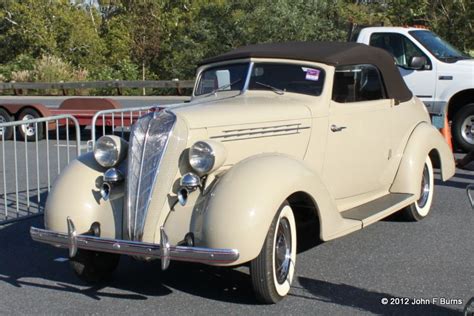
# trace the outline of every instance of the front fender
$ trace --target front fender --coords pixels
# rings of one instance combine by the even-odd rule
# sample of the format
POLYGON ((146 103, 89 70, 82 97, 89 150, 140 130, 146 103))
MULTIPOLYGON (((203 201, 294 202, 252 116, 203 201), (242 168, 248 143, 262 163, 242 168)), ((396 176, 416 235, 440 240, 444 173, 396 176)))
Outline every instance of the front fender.
POLYGON ((92 153, 87 153, 72 161, 62 172, 56 180, 47 198, 45 209, 44 220, 46 229, 52 230, 58 232, 67 232, 67 217, 71 218, 75 225, 77 232, 81 234, 87 232, 95 221, 100 223, 101 237, 118 239, 122 239, 122 211, 123 199, 121 198, 110 201, 105 201, 101 198, 99 188, 105 168, 98 165, 94 158, 92 153))
POLYGON ((411 135, 404 151, 402 160, 399 167, 394 181, 390 190, 393 193, 410 193, 415 195, 418 200, 420 193, 420 186, 423 168, 426 157, 435 149, 439 157, 442 180, 445 181, 452 177, 455 172, 455 164, 453 154, 448 145, 439 132, 433 126, 426 123, 420 123, 414 130, 411 135))
POLYGON ((360 221, 345 220, 341 217, 331 196, 318 175, 314 172, 303 162, 282 154, 263 154, 245 159, 233 167, 218 179, 212 191, 208 193, 206 204, 201 214, 197 216, 193 222, 196 240, 199 246, 238 249, 240 253, 240 258, 236 264, 243 263, 253 259, 258 256, 272 221, 280 205, 292 194, 296 192, 304 192, 311 196, 316 203, 321 226, 321 236, 323 240, 328 240, 349 231, 360 229, 360 221))

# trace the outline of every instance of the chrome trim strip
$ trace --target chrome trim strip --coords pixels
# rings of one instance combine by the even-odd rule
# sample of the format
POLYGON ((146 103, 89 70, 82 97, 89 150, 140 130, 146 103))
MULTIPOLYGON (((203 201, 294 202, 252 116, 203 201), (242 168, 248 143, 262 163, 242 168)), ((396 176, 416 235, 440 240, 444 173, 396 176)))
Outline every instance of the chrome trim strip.
POLYGON ((264 127, 257 127, 241 129, 223 130, 224 133, 235 132, 245 131, 262 130, 277 129, 275 128, 288 127, 294 126, 296 127, 301 126, 301 123, 298 123, 294 124, 290 124, 276 125, 264 127))
MULTIPOLYGON (((76 235, 75 240, 78 249, 82 249, 103 252, 113 253, 134 256, 141 256, 156 259, 161 258, 162 253, 161 246, 157 244, 103 238, 85 235, 76 235)), ((205 263, 210 264, 228 264, 234 262, 239 258, 239 251, 235 249, 205 248, 199 247, 170 246, 166 250, 170 260, 205 263)), ((57 247, 66 248, 70 248, 70 240, 67 234, 31 227, 30 234, 34 241, 50 244, 57 247)))
MULTIPOLYGON (((311 128, 309 126, 301 127, 297 126, 299 127, 290 128, 286 128, 267 130, 252 131, 247 132, 231 134, 220 135, 209 137, 212 139, 224 139, 234 137, 238 138, 239 137, 245 136, 264 135, 271 134, 275 134, 275 136, 294 134, 299 133, 299 131, 311 128), (289 132, 296 132, 294 133, 287 133, 289 132)), ((270 136, 272 135, 267 135, 270 136)))

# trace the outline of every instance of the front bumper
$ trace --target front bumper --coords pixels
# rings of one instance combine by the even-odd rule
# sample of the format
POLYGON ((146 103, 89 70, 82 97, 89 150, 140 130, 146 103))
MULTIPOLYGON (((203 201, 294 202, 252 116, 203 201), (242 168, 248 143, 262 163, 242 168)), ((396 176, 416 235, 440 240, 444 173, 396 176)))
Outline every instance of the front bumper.
POLYGON ((161 241, 159 245, 158 244, 103 238, 87 235, 78 235, 75 229, 73 222, 68 217, 67 221, 68 227, 68 233, 61 233, 53 231, 31 227, 30 234, 33 240, 53 245, 54 246, 69 249, 69 256, 74 257, 79 249, 128 255, 133 256, 139 256, 153 259, 160 258, 163 271, 167 269, 171 260, 205 263, 208 264, 230 264, 239 258, 239 251, 235 249, 201 248, 202 247, 170 246, 167 236, 163 227, 161 227, 161 241))

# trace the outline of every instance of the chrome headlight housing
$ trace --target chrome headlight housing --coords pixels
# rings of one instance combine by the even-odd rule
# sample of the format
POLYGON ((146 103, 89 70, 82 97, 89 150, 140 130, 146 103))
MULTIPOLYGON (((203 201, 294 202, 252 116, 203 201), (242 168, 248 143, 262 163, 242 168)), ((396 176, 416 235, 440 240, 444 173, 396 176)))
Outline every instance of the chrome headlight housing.
POLYGON ((125 140, 117 136, 111 135, 107 135, 101 137, 96 141, 94 149, 94 156, 97 163, 104 167, 108 168, 116 166, 123 160, 127 152, 128 144, 125 140))
POLYGON ((226 158, 226 151, 224 147, 221 143, 211 140, 205 141, 199 141, 192 145, 189 151, 189 163, 193 169, 195 171, 200 175, 206 174, 216 170, 223 164, 226 158))

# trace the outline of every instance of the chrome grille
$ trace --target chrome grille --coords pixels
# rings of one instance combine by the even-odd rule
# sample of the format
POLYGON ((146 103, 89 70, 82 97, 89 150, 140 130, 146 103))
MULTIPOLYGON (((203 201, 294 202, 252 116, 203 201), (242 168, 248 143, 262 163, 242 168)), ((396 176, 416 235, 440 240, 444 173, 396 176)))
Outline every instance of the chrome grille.
POLYGON ((130 240, 141 241, 144 229, 145 221, 159 169, 162 160, 174 126, 176 122, 176 117, 172 112, 163 111, 148 114, 137 121, 132 128, 129 144, 128 157, 128 167, 126 188, 125 211, 124 215, 126 231, 130 240))

